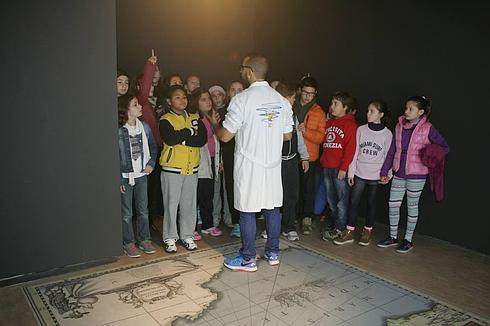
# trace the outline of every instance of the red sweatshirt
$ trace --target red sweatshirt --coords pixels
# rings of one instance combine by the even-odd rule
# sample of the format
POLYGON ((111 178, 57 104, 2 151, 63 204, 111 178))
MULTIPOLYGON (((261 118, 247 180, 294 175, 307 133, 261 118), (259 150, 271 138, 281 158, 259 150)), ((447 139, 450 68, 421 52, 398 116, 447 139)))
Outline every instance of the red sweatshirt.
POLYGON ((144 68, 143 76, 140 81, 140 88, 137 97, 139 104, 142 105, 142 113, 141 120, 146 122, 149 126, 151 130, 156 143, 159 147, 163 147, 162 140, 160 135, 159 126, 155 110, 150 103, 148 99, 151 87, 154 74, 156 69, 155 65, 148 61, 147 61, 144 68))
POLYGON ((346 114, 345 116, 333 119, 327 121, 325 142, 323 145, 323 152, 320 161, 321 166, 325 168, 339 168, 340 170, 347 171, 349 165, 352 161, 355 153, 356 145, 356 137, 357 123, 354 116, 350 114, 346 114))

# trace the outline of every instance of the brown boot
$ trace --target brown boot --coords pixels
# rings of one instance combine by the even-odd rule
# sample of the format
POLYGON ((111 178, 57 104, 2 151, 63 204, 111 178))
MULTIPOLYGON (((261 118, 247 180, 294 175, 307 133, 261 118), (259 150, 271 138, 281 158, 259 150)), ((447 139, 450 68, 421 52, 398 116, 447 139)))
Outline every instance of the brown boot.
POLYGON ((338 245, 342 245, 344 244, 351 243, 355 240, 354 239, 353 231, 346 229, 345 229, 338 237, 333 240, 334 243, 338 245))
POLYGON ((365 246, 369 245, 371 236, 371 231, 365 228, 363 228, 363 230, 361 238, 358 245, 365 246))
POLYGON ((302 234, 306 235, 310 235, 312 231, 312 219, 309 217, 304 217, 302 221, 302 234))

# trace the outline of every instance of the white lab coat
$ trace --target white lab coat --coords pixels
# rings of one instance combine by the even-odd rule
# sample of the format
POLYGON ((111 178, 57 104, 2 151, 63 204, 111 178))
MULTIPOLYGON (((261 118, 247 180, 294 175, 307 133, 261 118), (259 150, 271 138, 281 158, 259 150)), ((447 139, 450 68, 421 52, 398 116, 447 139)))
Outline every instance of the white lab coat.
POLYGON ((283 196, 281 173, 281 155, 283 143, 283 134, 291 132, 293 124, 291 105, 287 100, 276 91, 265 81, 257 81, 248 88, 234 97, 229 105, 227 114, 222 126, 235 135, 234 174, 234 207, 238 210, 244 212, 257 212, 263 209, 271 209, 282 206, 283 196))

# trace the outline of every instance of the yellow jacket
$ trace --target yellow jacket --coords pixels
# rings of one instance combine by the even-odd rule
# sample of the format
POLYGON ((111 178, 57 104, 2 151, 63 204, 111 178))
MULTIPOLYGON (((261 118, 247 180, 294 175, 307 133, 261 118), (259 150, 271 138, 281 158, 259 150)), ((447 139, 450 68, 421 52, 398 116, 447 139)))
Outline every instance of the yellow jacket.
POLYGON ((200 160, 200 147, 206 143, 207 137, 205 128, 198 114, 190 114, 185 111, 182 115, 177 114, 171 111, 161 117, 160 124, 160 131, 163 141, 163 148, 159 162, 165 172, 177 173, 183 175, 191 175, 198 172, 200 160))

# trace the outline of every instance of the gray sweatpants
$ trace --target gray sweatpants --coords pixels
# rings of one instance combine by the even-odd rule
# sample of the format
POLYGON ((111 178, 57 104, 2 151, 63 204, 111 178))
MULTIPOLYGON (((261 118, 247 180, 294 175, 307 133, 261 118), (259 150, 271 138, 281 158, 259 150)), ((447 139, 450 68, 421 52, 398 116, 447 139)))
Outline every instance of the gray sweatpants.
POLYGON ((231 225, 232 223, 231 215, 230 210, 228 206, 227 194, 226 192, 224 175, 222 174, 218 177, 218 181, 214 180, 214 186, 213 209, 213 223, 215 227, 219 226, 221 219, 221 209, 224 212, 223 217, 225 224, 231 225), (221 194, 221 189, 223 189, 223 199, 222 201, 221 194))
POLYGON ((196 224, 197 191, 198 177, 197 173, 187 176, 179 174, 166 172, 162 171, 161 176, 161 183, 164 207, 163 232, 163 240, 172 239, 179 240, 179 233, 182 240, 193 237, 196 224), (179 232, 177 232, 177 211, 179 208, 179 232))

